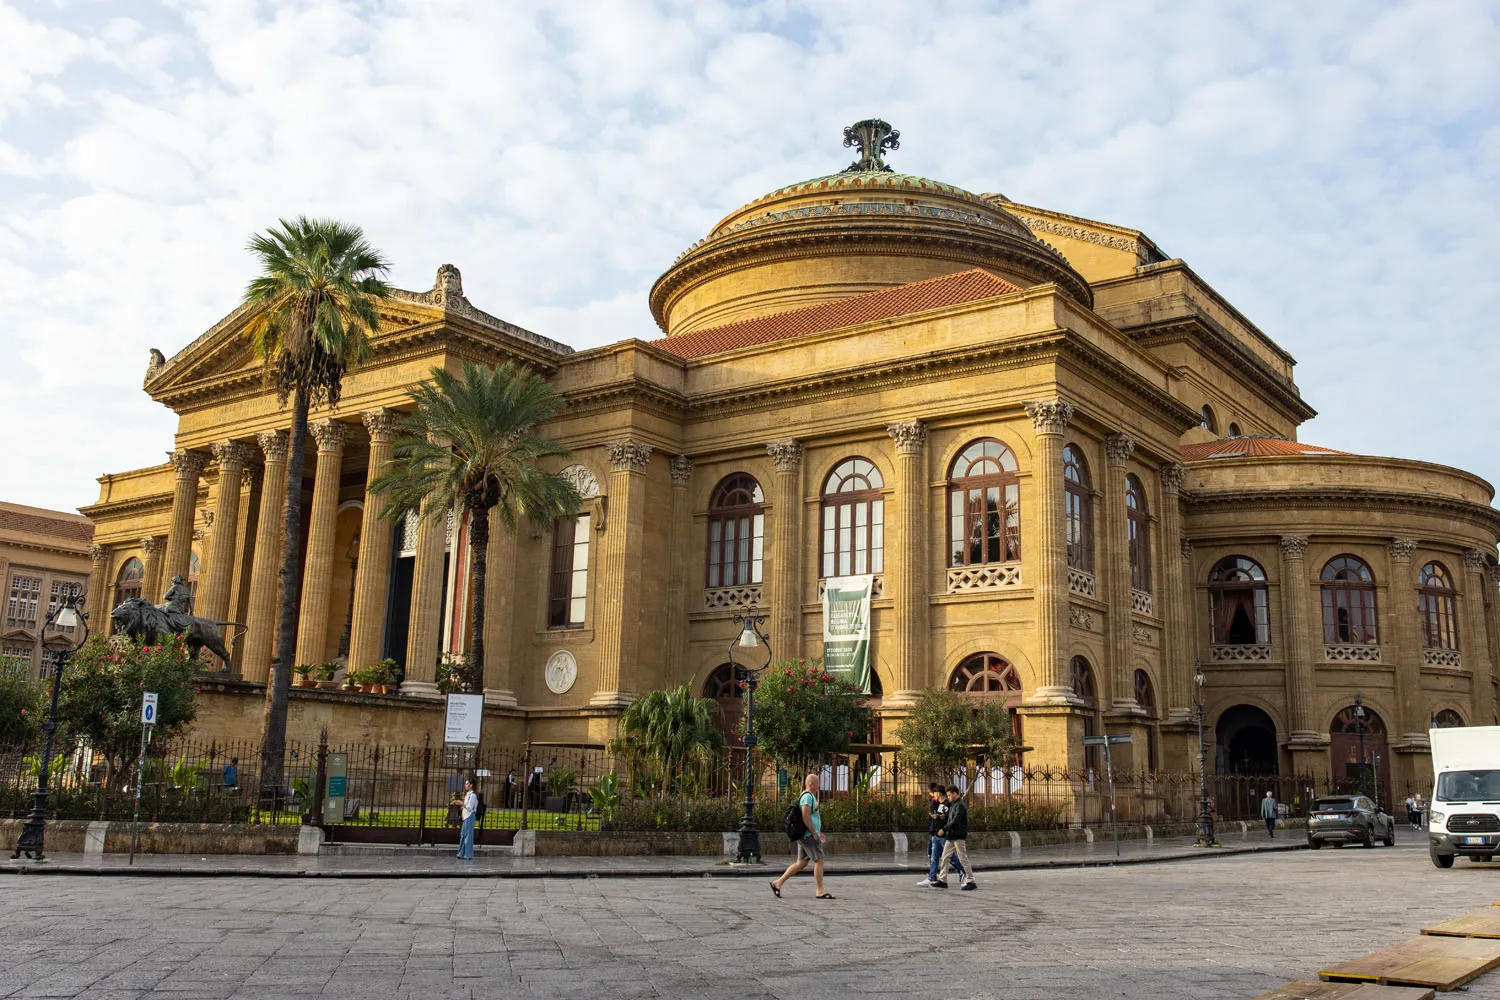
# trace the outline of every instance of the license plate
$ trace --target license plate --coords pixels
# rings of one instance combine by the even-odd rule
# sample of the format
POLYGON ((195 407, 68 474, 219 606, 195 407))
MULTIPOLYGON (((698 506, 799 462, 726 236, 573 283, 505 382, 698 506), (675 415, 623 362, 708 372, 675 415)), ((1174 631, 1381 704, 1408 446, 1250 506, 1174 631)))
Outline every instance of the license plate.
POLYGON ((1463 842, 1467 845, 1487 845, 1487 838, 1482 836, 1466 836, 1463 842))

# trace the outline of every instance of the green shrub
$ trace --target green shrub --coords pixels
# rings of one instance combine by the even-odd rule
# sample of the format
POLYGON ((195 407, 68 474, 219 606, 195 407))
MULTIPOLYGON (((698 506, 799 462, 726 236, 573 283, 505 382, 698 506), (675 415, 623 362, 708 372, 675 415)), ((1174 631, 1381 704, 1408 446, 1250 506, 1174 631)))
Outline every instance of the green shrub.
POLYGON ((754 724, 760 747, 774 761, 795 761, 843 751, 850 743, 864 740, 872 727, 873 715, 863 702, 864 695, 857 688, 824 672, 819 663, 800 660, 778 663, 764 672, 755 693, 754 724))

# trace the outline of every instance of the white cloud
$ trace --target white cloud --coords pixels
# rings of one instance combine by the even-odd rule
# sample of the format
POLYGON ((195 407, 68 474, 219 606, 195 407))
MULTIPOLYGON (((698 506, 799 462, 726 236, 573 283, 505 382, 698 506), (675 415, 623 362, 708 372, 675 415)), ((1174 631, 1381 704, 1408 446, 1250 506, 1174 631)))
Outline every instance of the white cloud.
POLYGON ((0 496, 63 508, 92 501, 97 473, 158 462, 175 420, 137 389, 149 346, 175 351, 234 306, 248 273, 244 239, 284 214, 329 213, 361 224, 394 261, 397 284, 425 289, 443 261, 463 267, 467 292, 483 308, 578 347, 658 334, 645 305, 649 285, 680 251, 737 205, 779 185, 842 168, 841 125, 877 113, 903 130, 897 168, 1143 229, 1193 266, 1299 359, 1298 382, 1322 412, 1303 437, 1339 448, 1434 459, 1500 478, 1487 378, 1500 356, 1488 333, 1500 299, 1486 240, 1500 223, 1494 195, 1500 176, 1500 30, 1493 5, 1476 2, 1163 4, 1150 0, 1029 2, 626 0, 516 3, 175 0, 169 7, 0 3, 0 350, 0 423, 49 431, 11 436, 0 496))

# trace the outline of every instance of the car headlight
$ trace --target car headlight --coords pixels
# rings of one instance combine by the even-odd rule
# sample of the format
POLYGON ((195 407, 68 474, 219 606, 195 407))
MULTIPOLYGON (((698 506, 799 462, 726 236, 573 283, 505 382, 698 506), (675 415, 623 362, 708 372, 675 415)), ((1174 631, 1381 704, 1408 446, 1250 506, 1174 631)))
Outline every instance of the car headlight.
POLYGON ((1429 823, 1431 827, 1442 829, 1445 817, 1445 813, 1435 810, 1429 810, 1429 823))

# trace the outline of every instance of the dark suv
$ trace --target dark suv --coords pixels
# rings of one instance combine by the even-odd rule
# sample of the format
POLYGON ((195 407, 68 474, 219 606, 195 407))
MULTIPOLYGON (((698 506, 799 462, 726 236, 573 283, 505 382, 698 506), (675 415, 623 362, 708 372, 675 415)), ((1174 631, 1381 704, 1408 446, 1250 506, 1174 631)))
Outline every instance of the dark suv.
POLYGON ((1395 846, 1395 819, 1383 811, 1368 797, 1361 795, 1324 797, 1315 801, 1308 817, 1307 832, 1309 847, 1318 850, 1325 842, 1340 845, 1347 843, 1359 843, 1368 848, 1378 839, 1388 846, 1395 846))

